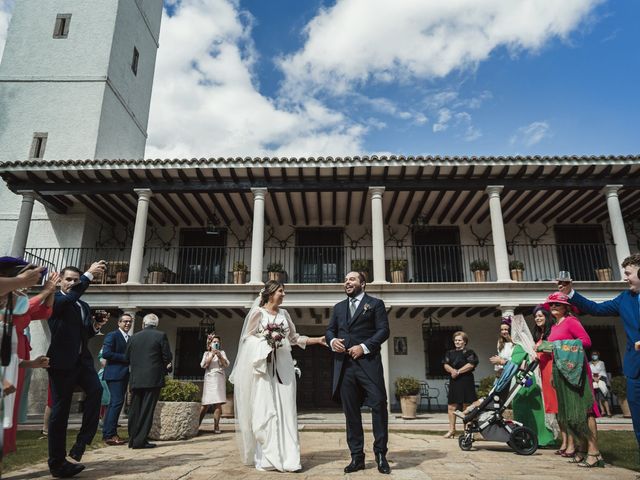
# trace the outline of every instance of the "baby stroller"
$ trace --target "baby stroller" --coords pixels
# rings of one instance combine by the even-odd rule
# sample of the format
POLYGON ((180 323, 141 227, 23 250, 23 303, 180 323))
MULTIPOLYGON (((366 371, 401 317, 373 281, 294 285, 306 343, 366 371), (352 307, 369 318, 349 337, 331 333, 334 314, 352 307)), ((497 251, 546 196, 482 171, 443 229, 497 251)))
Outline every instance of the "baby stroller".
POLYGON ((496 381, 492 389, 479 406, 475 407, 467 414, 456 410, 455 414, 465 422, 465 431, 459 438, 459 445, 461 449, 466 451, 470 450, 474 441, 473 433, 481 433, 484 439, 492 441, 506 442, 519 455, 530 455, 536 452, 538 445, 537 435, 529 428, 518 422, 504 419, 502 415, 520 389, 531 385, 534 372, 540 362, 536 359, 524 369, 510 362, 506 365, 501 376, 496 381), (502 404, 500 393, 509 388, 506 400, 502 404), (511 381, 515 376, 516 380, 514 386, 509 389, 511 381))

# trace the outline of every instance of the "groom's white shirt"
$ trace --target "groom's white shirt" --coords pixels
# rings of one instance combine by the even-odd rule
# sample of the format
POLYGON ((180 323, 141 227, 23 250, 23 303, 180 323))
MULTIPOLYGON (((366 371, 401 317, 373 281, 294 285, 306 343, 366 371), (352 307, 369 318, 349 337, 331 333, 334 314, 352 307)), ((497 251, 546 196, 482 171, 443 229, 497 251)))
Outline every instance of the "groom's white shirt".
MULTIPOLYGON (((355 309, 353 310, 357 310, 358 307, 366 292, 362 291, 359 295, 355 297, 355 303, 354 301, 355 309)), ((359 345, 361 346, 363 350, 365 355, 370 353, 370 352, 363 342, 359 345)), ((332 351, 335 351, 333 344, 334 341, 338 339, 335 338, 331 340, 330 345, 332 351)))

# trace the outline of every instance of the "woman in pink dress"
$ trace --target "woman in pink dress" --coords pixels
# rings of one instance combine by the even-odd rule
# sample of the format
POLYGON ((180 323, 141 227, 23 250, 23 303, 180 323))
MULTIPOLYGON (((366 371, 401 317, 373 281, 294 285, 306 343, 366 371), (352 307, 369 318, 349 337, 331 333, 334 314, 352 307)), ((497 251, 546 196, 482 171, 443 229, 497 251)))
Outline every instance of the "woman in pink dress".
POLYGON ((18 419, 18 414, 20 410, 21 395, 24 384, 25 376, 25 368, 41 366, 40 364, 31 362, 30 357, 30 343, 28 338, 25 334, 25 330, 33 320, 44 320, 48 319, 52 312, 54 296, 59 278, 57 273, 53 272, 50 275, 41 292, 30 299, 27 313, 20 315, 14 315, 13 320, 17 341, 17 353, 20 360, 16 388, 15 401, 13 411, 13 418, 12 427, 4 429, 4 442, 3 449, 4 455, 16 451, 16 439, 18 419))
MULTIPOLYGON (((577 396, 583 395, 582 400, 587 400, 586 396, 589 396, 590 407, 584 412, 588 428, 588 432, 585 436, 579 431, 572 429, 568 436, 566 454, 575 453, 571 463, 575 463, 581 467, 604 467, 604 461, 600 454, 597 442, 597 434, 596 417, 600 416, 599 410, 593 394, 591 375, 586 356, 583 357, 583 367, 586 384, 581 392, 574 389, 573 394, 577 396)), ((591 348, 591 340, 581 323, 572 313, 572 307, 567 296, 558 291, 548 296, 545 306, 549 309, 556 322, 552 327, 548 338, 549 342, 568 340, 580 340, 584 349, 591 348)), ((563 416, 563 411, 569 408, 570 404, 563 404, 562 398, 559 394, 559 421, 563 416)), ((556 371, 554 378, 560 378, 556 371)), ((556 383, 556 389, 561 388, 556 383)))

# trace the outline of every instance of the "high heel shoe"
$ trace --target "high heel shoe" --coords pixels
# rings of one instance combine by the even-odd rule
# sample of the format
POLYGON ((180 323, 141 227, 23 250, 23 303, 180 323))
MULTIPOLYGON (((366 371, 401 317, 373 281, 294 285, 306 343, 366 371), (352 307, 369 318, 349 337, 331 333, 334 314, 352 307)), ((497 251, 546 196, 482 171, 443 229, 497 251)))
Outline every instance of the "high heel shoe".
POLYGON ((575 456, 576 452, 574 451, 570 452, 565 448, 563 452, 561 453, 560 454, 561 457, 568 458, 572 458, 575 456))
POLYGON ((585 461, 587 455, 586 452, 582 452, 576 451, 572 459, 567 463, 577 464, 581 463, 585 461))
POLYGON ((591 468, 597 468, 595 467, 603 468, 605 467, 605 463, 599 452, 593 454, 587 453, 585 457, 582 461, 577 464, 578 467, 591 468), (596 461, 593 463, 588 463, 587 458, 589 457, 596 458, 596 461))
POLYGON ((448 431, 444 436, 444 438, 455 438, 455 431, 448 431))
POLYGON ((554 452, 555 455, 562 455, 566 452, 566 448, 562 449, 559 449, 554 452))

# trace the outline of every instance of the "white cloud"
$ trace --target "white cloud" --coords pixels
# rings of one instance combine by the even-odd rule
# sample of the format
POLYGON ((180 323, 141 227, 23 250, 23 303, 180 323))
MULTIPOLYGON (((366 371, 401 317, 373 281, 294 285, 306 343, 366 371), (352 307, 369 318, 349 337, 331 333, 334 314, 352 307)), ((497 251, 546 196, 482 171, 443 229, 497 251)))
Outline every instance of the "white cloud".
POLYGON ((319 14, 310 21, 305 28, 306 42, 301 50, 280 60, 287 77, 284 89, 304 94, 318 89, 338 95, 372 82, 409 82, 415 79, 426 79, 443 77, 455 70, 472 70, 498 47, 504 46, 514 53, 524 50, 538 50, 553 37, 566 38, 602 0, 528 0, 524 1, 494 0, 479 2, 475 0, 395 0, 338 0, 334 6, 320 10, 319 14))
POLYGON ((550 126, 548 122, 544 121, 535 121, 528 125, 518 128, 517 132, 511 137, 510 142, 511 145, 523 145, 527 147, 531 147, 541 142, 545 138, 549 137, 551 134, 550 126))
POLYGON ((164 15, 161 34, 162 46, 158 53, 149 129, 150 134, 147 151, 148 157, 254 155, 277 153, 288 156, 335 155, 355 154, 362 152, 361 138, 368 129, 364 126, 355 124, 341 113, 330 109, 313 97, 299 97, 295 103, 285 98, 271 99, 259 93, 253 73, 256 52, 251 39, 252 19, 248 13, 238 10, 235 2, 223 0, 183 0, 178 6, 173 16, 164 15))
POLYGON ((448 128, 448 123, 452 117, 451 111, 447 108, 441 108, 438 112, 438 118, 435 124, 432 126, 433 132, 437 132, 444 131, 448 128))

